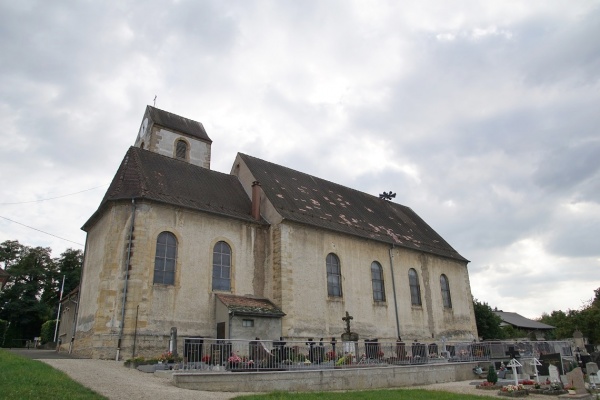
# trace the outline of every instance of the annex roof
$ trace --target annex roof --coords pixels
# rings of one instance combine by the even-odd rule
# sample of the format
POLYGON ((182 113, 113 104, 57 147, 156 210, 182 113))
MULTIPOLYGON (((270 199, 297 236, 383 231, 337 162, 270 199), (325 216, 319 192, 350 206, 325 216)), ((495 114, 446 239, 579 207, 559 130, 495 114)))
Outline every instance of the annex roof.
POLYGON ((172 205, 226 216, 257 223, 251 216, 251 201, 236 176, 222 173, 197 166, 184 161, 165 156, 135 147, 130 147, 123 160, 101 203, 99 209, 81 229, 85 230, 90 223, 104 205, 111 201, 138 199, 151 200, 172 205))
POLYGON ((396 203, 384 200, 372 195, 250 156, 240 152, 239 156, 245 162, 255 179, 260 182, 265 195, 284 219, 395 245, 434 254, 464 262, 468 262, 410 208, 396 203))
POLYGON ((282 317, 286 315, 268 299, 245 296, 240 296, 225 294, 216 294, 216 297, 231 311, 237 315, 258 316, 269 317, 282 317))
POLYGON ((182 117, 178 115, 148 105, 147 108, 146 113, 155 124, 159 125, 172 130, 184 133, 199 139, 210 142, 212 143, 203 126, 200 122, 182 117))
POLYGON ((504 323, 511 325, 517 328, 533 329, 538 330, 548 330, 553 329, 556 327, 549 325, 533 320, 529 319, 517 313, 511 312, 495 311, 493 312, 502 319, 504 323))

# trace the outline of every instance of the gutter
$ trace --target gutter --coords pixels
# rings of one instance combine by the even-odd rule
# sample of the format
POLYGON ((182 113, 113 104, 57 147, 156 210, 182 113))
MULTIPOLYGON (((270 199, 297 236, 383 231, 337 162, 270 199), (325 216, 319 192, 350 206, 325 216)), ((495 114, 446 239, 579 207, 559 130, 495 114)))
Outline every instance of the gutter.
POLYGON ((116 361, 119 361, 119 358, 121 349, 121 345, 124 328, 125 309, 127 294, 128 285, 129 269, 131 257, 132 249, 133 232, 134 228, 136 206, 134 197, 132 199, 132 219, 129 234, 129 238, 127 254, 127 259, 125 267, 125 274, 123 290, 120 330, 118 340, 117 346, 116 361))
POLYGON ((400 328, 398 310, 397 298, 395 281, 395 277, 393 263, 393 253, 394 247, 393 243, 390 249, 389 248, 390 263, 392 279, 393 292, 394 304, 395 315, 397 331, 397 336, 400 341, 401 336, 400 333, 400 328))

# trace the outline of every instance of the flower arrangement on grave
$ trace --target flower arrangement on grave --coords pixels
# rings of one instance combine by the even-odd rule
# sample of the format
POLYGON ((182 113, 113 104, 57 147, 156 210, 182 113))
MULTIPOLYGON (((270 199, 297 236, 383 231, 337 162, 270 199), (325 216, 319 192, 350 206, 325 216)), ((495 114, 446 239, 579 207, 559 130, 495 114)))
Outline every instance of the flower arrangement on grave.
POLYGON ((499 388, 497 387, 495 383, 487 381, 485 381, 476 386, 477 389, 488 390, 494 390, 499 388))
POLYGON ((352 353, 348 353, 344 356, 339 358, 336 363, 335 365, 337 366, 348 365, 352 364, 353 360, 353 355, 352 353))
POLYGON ((337 356, 336 353, 332 350, 331 350, 326 353, 325 358, 326 361, 333 361, 337 360, 337 356))
POLYGON ((209 364, 211 360, 211 356, 209 355, 204 355, 201 359, 202 362, 206 364, 209 364))
POLYGON ((524 397, 529 395, 529 393, 522 384, 517 384, 519 385, 507 385, 503 387, 502 388, 502 389, 497 393, 502 396, 513 397, 524 397))
POLYGON ((175 355, 170 351, 162 353, 157 360, 161 363, 173 363, 181 361, 181 357, 175 357, 175 355))
POLYGON ((528 379, 524 379, 524 380, 519 381, 519 384, 526 385, 534 385, 537 383, 532 380, 528 379))

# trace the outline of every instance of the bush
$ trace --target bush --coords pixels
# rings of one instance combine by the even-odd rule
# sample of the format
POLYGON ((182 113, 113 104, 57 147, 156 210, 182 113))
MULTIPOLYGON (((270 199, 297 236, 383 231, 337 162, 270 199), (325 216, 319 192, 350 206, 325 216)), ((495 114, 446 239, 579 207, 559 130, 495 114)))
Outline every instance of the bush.
POLYGON ((496 384, 498 380, 498 376, 493 365, 490 365, 487 376, 487 381, 491 383, 496 384))
POLYGON ((53 342, 56 323, 56 320, 50 320, 45 322, 44 322, 41 327, 41 331, 40 335, 42 342, 42 343, 46 343, 53 342))

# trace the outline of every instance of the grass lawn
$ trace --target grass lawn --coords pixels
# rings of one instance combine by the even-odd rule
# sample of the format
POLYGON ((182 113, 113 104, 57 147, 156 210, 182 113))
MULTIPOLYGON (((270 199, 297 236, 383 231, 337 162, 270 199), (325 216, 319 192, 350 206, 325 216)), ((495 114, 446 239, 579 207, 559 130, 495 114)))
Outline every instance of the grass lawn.
POLYGON ((260 400, 264 399, 271 400, 320 400, 324 399, 329 400, 472 400, 489 399, 491 397, 450 393, 439 391, 431 391, 419 389, 398 389, 394 390, 377 390, 361 391, 339 392, 322 392, 296 393, 276 392, 268 394, 243 396, 235 397, 236 400, 260 400))
POLYGON ((67 400, 74 399, 97 400, 106 398, 74 381, 62 372, 56 370, 41 361, 31 360, 4 350, 0 348, 0 399, 33 399, 37 400, 52 399, 63 399, 67 400))

